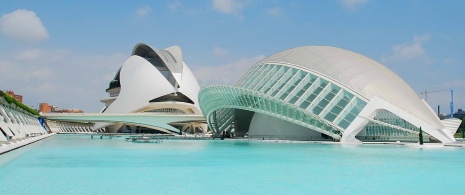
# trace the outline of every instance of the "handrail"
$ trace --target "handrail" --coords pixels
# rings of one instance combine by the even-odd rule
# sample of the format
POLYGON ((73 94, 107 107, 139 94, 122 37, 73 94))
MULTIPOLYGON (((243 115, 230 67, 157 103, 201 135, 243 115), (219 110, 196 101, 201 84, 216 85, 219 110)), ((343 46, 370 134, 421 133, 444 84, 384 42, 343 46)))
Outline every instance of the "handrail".
POLYGON ((275 135, 249 135, 245 138, 253 139, 272 140, 291 140, 310 141, 331 141, 332 139, 332 137, 328 136, 329 137, 325 138, 321 136, 293 136, 275 135))
MULTIPOLYGON (((402 136, 389 136, 385 135, 387 136, 355 136, 355 138, 361 141, 410 141, 417 142, 419 141, 419 137, 417 136, 410 137, 402 136)), ((424 135, 423 138, 425 142, 429 142, 431 137, 430 136, 424 135)))

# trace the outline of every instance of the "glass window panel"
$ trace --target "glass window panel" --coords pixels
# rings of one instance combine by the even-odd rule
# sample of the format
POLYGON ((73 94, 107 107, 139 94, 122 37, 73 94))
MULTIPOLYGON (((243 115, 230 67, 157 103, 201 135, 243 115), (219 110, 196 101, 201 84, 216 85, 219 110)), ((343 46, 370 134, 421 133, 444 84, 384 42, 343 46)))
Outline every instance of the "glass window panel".
POLYGON ((335 96, 336 95, 332 93, 328 93, 325 97, 324 99, 329 100, 327 101, 331 101, 335 96))
POLYGON ((351 109, 350 113, 354 115, 358 115, 360 113, 361 109, 362 108, 355 107, 351 109))
POLYGON ((342 108, 344 108, 349 102, 344 99, 341 99, 336 105, 342 108))
POLYGON ((275 84, 278 80, 275 79, 277 78, 273 78, 270 82, 268 86, 267 86, 265 91, 264 92, 265 94, 269 92, 272 88, 273 84, 274 86, 275 84))
POLYGON ((323 89, 323 87, 318 87, 318 89, 317 87, 313 93, 314 94, 318 95, 323 89))
POLYGON ((271 87, 267 87, 263 93, 267 94, 266 93, 271 89, 271 87))
POLYGON ((349 125, 351 123, 347 122, 349 121, 343 120, 337 125, 340 127, 344 129, 346 129, 349 125))
POLYGON ((325 117, 325 119, 332 122, 336 117, 337 116, 331 113, 328 113, 325 117))
POLYGON ((340 90, 341 88, 336 85, 332 84, 331 87, 332 87, 331 92, 335 94, 337 94, 340 90))
POLYGON ((342 108, 338 106, 335 106, 329 111, 337 115, 342 111, 342 108))
POLYGON ((292 97, 292 99, 288 102, 292 104, 293 104, 300 98, 297 96, 296 96, 292 97))
POLYGON ((329 82, 323 79, 321 79, 320 83, 320 87, 324 88, 329 82))
POLYGON ((289 102, 293 104, 301 97, 312 84, 314 82, 308 82, 310 83, 306 83, 296 94, 289 102))
POLYGON ((308 97, 307 97, 306 101, 311 102, 315 101, 313 100, 318 96, 316 94, 312 94, 308 97))
POLYGON ((281 77, 284 73, 283 69, 282 71, 282 66, 277 66, 269 73, 273 75, 271 79, 264 85, 264 89, 267 89, 263 92, 266 93, 275 85, 275 84, 281 77))
POLYGON ((313 108, 313 113, 317 115, 319 115, 323 109, 324 108, 322 108, 318 106, 317 106, 313 108))
POLYGON ((344 94, 343 99, 349 102, 353 97, 354 95, 346 91, 344 91, 344 94))
POLYGON ((364 108, 365 107, 367 103, 360 99, 356 99, 359 100, 357 102, 357 106, 360 108, 364 108))
POLYGON ((282 82, 282 81, 278 84, 279 86, 278 87, 274 89, 273 94, 272 92, 271 96, 275 96, 282 88, 286 83, 287 82, 282 82))
POLYGON ((286 92, 282 94, 280 98, 280 99, 284 100, 289 94, 290 93, 286 92))
POLYGON ((318 103, 318 106, 324 108, 329 104, 329 101, 325 99, 324 99, 318 103))
POLYGON ((262 81, 263 77, 265 76, 267 72, 265 70, 264 72, 265 66, 261 66, 261 68, 256 72, 258 73, 256 77, 250 85, 249 88, 255 88, 260 81, 262 81))
POLYGON ((299 78, 294 81, 294 82, 286 91, 280 98, 283 100, 289 95, 302 80, 302 78, 299 78))
POLYGON ((273 76, 275 72, 274 72, 271 70, 272 66, 267 66, 266 72, 263 78, 260 82, 255 89, 255 90, 260 91, 261 91, 266 84, 267 83, 268 83, 273 76))
POLYGON ((296 93, 297 98, 298 97, 301 97, 308 88, 309 86, 310 88, 311 83, 307 83, 301 90, 298 90, 300 91, 296 93))
POLYGON ((310 104, 310 102, 309 101, 306 101, 302 102, 303 103, 299 106, 303 109, 306 109, 310 104))
POLYGON ((356 116, 350 113, 349 114, 348 113, 344 119, 350 122, 352 122, 355 118, 356 116))

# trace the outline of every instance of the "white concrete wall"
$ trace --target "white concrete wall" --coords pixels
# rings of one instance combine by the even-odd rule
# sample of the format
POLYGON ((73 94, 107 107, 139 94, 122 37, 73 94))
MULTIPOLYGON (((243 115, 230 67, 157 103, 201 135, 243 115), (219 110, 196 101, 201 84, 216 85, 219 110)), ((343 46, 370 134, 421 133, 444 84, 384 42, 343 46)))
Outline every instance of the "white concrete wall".
POLYGON ((321 137, 321 133, 284 120, 263 114, 259 113, 255 113, 252 119, 249 129, 249 136, 255 136, 268 135, 275 136, 288 137, 288 139, 293 139, 294 137, 299 138, 299 137, 304 138, 311 137, 309 136, 316 137, 321 137))

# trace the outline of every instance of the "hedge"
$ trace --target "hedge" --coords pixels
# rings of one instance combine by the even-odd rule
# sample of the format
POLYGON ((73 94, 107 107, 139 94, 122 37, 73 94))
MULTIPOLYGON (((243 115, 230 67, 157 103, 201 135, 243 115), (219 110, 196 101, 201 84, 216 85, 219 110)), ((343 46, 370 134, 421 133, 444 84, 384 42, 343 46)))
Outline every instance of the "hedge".
MULTIPOLYGON (((0 97, 4 98, 9 104, 12 104, 16 106, 17 108, 21 108, 22 110, 31 114, 34 115, 38 116, 40 114, 37 111, 22 103, 14 99, 14 98, 0 90, 0 97)), ((16 109, 18 110, 20 109, 16 109)))

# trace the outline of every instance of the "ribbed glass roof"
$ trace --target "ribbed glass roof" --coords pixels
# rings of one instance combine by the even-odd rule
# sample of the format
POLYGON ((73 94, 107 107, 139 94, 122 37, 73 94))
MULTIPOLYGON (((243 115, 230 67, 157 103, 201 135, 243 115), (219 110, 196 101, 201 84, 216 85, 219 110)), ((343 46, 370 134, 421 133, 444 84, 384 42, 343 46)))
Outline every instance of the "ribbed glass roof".
POLYGON ((324 46, 308 46, 289 49, 270 56, 260 61, 255 65, 266 64, 285 64, 300 67, 328 78, 350 89, 369 100, 376 96, 381 98, 426 122, 437 128, 443 128, 438 118, 422 101, 414 90, 402 79, 396 74, 381 64, 365 56, 346 50, 334 47, 324 46))

